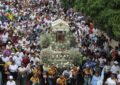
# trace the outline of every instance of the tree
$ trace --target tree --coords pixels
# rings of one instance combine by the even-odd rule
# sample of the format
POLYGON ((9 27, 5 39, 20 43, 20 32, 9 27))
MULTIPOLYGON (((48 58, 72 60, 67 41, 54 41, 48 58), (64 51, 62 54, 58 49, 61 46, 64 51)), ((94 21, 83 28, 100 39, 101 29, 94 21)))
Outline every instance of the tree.
POLYGON ((119 26, 120 20, 120 0, 74 0, 74 6, 73 6, 75 9, 84 13, 88 16, 91 16, 94 20, 95 26, 100 29, 104 31, 111 37, 115 39, 120 40, 120 24, 119 26))
POLYGON ((65 9, 67 9, 73 7, 74 7, 75 1, 76 0, 61 0, 62 7, 63 5, 65 9))

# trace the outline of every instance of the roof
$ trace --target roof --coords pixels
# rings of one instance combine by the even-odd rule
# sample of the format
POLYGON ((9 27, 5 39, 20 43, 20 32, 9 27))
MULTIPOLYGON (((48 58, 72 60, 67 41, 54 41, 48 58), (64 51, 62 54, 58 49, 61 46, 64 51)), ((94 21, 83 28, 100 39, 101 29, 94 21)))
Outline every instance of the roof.
POLYGON ((55 31, 69 31, 69 27, 68 23, 60 19, 57 20, 52 22, 52 30, 55 31))
POLYGON ((60 19, 57 20, 52 22, 52 27, 57 25, 60 24, 66 25, 69 26, 68 23, 60 19))

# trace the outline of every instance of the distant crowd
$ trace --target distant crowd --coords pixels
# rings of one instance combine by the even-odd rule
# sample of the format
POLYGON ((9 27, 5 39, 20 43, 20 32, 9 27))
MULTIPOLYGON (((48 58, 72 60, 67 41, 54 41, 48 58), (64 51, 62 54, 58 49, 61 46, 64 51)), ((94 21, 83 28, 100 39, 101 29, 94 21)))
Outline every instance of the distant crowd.
POLYGON ((0 3, 0 85, 120 85, 120 43, 118 46, 114 47, 110 46, 111 41, 112 40, 107 38, 94 27, 94 20, 90 19, 92 20, 87 21, 85 16, 80 12, 78 12, 71 8, 65 9, 63 8, 57 0, 1 0, 0 3), (83 59, 82 65, 76 65, 72 67, 64 69, 62 73, 59 72, 58 68, 53 65, 49 65, 46 63, 42 63, 40 52, 41 52, 40 39, 41 34, 50 32, 51 23, 57 19, 61 19, 69 23, 70 29, 74 36, 78 45, 79 50, 82 54, 84 56, 83 59))

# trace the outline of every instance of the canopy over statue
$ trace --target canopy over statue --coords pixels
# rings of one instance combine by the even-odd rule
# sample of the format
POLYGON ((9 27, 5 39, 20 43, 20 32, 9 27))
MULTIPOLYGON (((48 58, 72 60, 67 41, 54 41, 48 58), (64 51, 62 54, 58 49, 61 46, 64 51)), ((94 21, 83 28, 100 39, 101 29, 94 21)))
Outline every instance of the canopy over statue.
POLYGON ((53 22, 52 23, 52 31, 67 31, 68 32, 70 27, 69 27, 68 23, 62 20, 63 19, 59 19, 53 22))

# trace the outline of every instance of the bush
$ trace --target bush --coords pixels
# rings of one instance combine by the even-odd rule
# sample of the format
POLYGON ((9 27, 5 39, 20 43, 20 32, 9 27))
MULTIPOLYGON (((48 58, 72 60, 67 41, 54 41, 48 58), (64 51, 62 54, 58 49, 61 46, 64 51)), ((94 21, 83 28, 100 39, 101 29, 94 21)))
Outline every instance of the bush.
POLYGON ((52 55, 52 51, 51 50, 47 48, 47 49, 42 50, 41 53, 43 63, 51 64, 50 60, 49 62, 49 57, 50 59, 52 55))
POLYGON ((83 58, 82 54, 78 51, 75 51, 74 49, 70 51, 70 58, 74 60, 73 61, 72 63, 75 65, 81 65, 83 60, 83 58))
POLYGON ((77 44, 76 39, 73 35, 70 39, 70 47, 76 47, 77 44))
POLYGON ((43 48, 47 48, 50 44, 51 39, 49 34, 43 34, 42 36, 41 34, 40 41, 40 46, 43 48))

